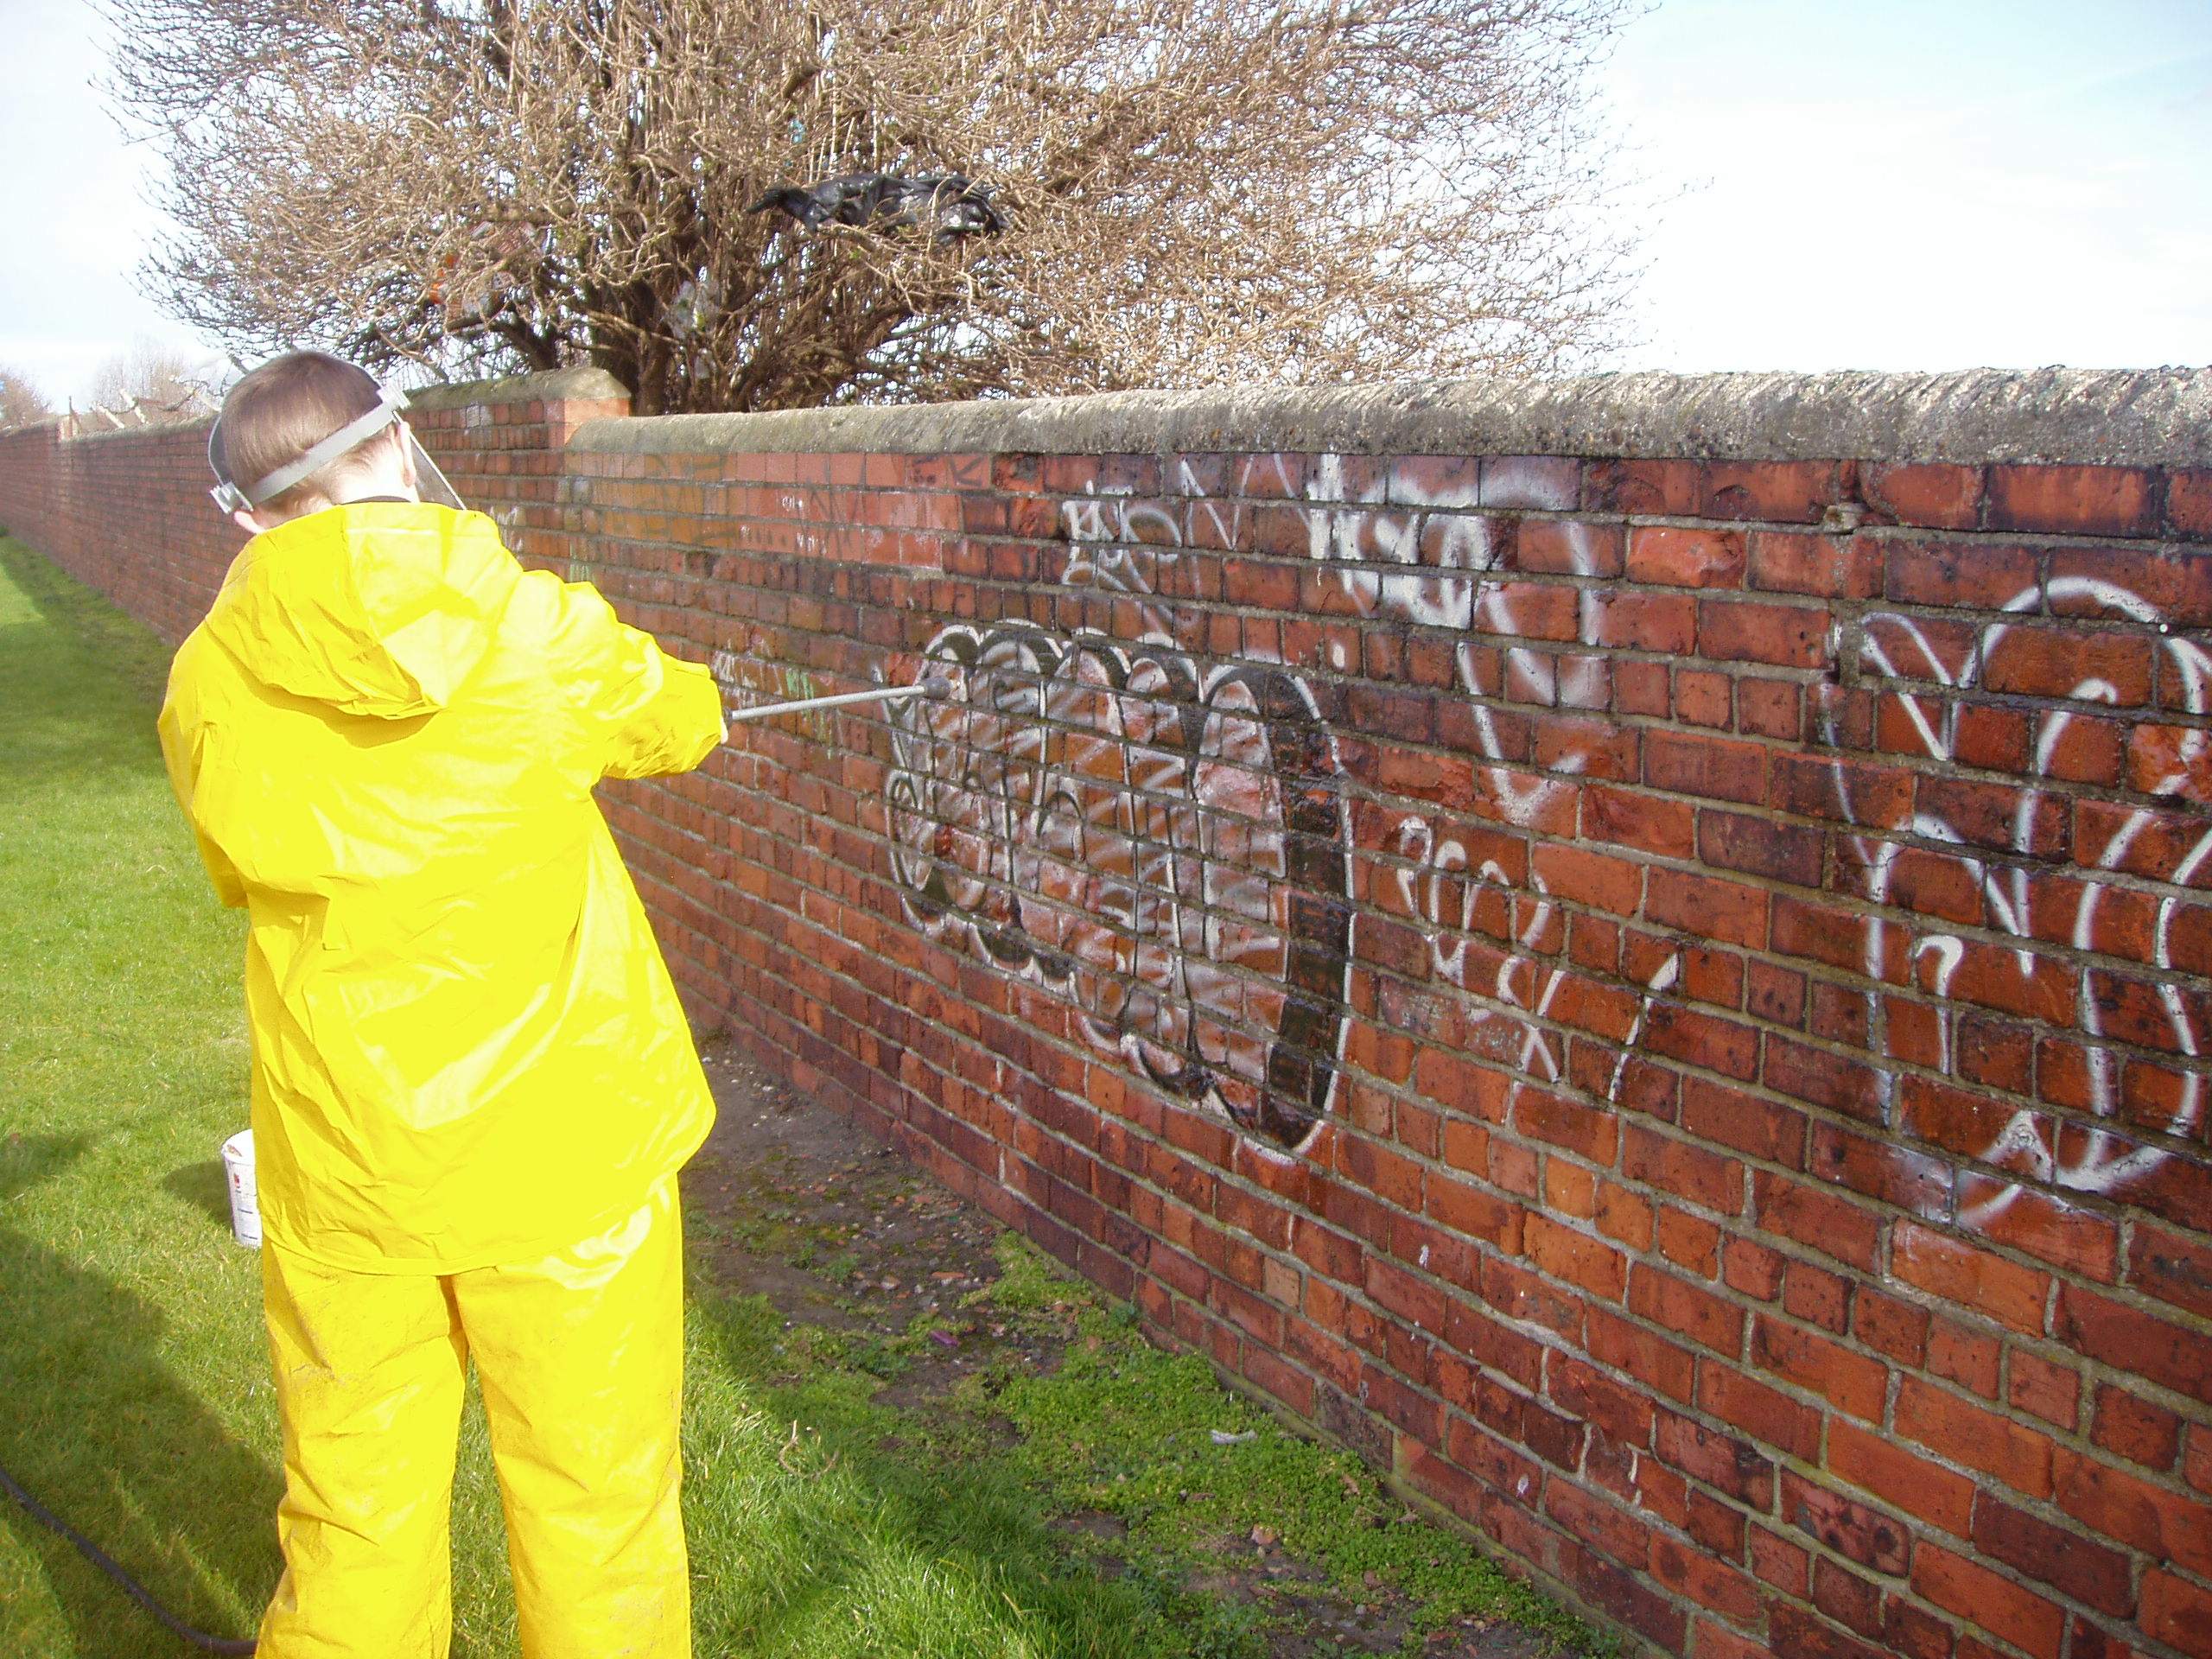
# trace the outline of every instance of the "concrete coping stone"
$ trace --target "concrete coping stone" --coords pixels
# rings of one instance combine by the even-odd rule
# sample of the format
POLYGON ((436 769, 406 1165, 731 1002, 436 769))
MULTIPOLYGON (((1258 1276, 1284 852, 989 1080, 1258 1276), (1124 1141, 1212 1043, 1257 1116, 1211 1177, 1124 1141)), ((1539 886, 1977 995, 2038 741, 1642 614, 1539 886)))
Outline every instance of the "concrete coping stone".
POLYGON ((629 397, 629 391, 613 375, 596 367, 582 366, 473 381, 437 385, 410 390, 405 394, 409 409, 427 410, 505 403, 542 401, 595 401, 629 397))
POLYGON ((1524 454, 1624 458, 2079 463, 2172 467, 2212 467, 2212 367, 2116 371, 1677 374, 1625 373, 1544 381, 1431 382, 1347 388, 1125 391, 1068 397, 594 420, 580 426, 570 447, 596 453, 1177 454, 1295 452, 1386 454, 1524 454))

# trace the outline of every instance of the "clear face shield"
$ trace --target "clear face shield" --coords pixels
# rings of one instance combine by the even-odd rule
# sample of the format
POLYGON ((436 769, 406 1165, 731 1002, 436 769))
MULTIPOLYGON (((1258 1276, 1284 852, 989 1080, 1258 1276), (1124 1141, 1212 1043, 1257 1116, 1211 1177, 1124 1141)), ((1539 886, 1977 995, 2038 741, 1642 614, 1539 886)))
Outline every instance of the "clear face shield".
POLYGON ((378 406, 317 442, 296 460, 244 486, 229 476, 222 453, 220 417, 209 430, 208 462, 218 481, 208 493, 225 514, 248 512, 293 487, 394 424, 397 424, 416 475, 417 493, 423 501, 461 510, 465 506, 448 480, 403 419, 404 401, 389 391, 380 393, 378 406))

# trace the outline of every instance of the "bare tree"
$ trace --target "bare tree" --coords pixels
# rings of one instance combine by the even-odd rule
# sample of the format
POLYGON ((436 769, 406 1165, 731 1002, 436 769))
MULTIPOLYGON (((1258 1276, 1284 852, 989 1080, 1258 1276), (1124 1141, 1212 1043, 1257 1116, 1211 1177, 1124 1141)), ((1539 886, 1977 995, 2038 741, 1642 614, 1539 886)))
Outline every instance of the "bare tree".
POLYGON ((12 365, 0 365, 0 428, 9 428, 50 419, 55 411, 45 396, 28 375, 12 365))
POLYGON ((182 320, 246 353, 316 341, 384 367, 410 361, 441 371, 600 364, 633 386, 641 410, 749 409, 1255 379, 1303 383, 1560 368, 1606 341, 1623 287, 1625 239, 1605 213, 1608 154, 1596 136, 1587 73, 1618 28, 1624 0, 105 0, 118 40, 112 96, 168 163, 162 202, 182 228, 149 263, 149 286, 182 320))
POLYGON ((212 404, 207 373, 181 353, 141 335, 128 350, 106 359, 95 372, 88 392, 92 407, 118 412, 132 411, 139 424, 204 412, 212 404))

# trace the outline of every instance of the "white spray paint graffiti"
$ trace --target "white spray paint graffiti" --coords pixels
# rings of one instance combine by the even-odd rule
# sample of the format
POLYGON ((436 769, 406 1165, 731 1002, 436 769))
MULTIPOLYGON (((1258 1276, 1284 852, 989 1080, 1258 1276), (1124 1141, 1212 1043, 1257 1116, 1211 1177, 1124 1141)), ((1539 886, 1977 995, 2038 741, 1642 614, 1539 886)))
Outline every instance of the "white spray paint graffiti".
MULTIPOLYGON (((1959 1209, 1961 1224, 1984 1226, 2001 1217, 2031 1185, 2113 1197, 2164 1163, 2171 1152, 2097 1128, 2080 1136, 2054 1135, 2042 1113, 2024 1109, 2013 1113, 1977 1155, 1978 1161, 2024 1176, 1959 1209)), ((1883 613, 1867 618, 1866 658, 1885 677, 1931 682, 1950 690, 1974 690, 2018 624, 1989 623, 1954 654, 1910 615, 1883 613)), ((2179 677, 2183 712, 2202 717, 2212 699, 2212 656, 2194 639, 2174 633, 2158 607, 2119 584, 2091 578, 2061 577, 2048 584, 2050 602, 2084 601, 2157 630, 2179 677)), ((2024 944, 2037 935, 2030 868, 2024 861, 2000 867, 1963 851, 1948 855, 1978 887, 1995 930, 2024 942, 2012 953, 2024 975, 2055 965, 2024 944)), ((1929 964, 1926 987, 1936 998, 1941 1071, 1955 1073, 1957 1009, 1947 999, 1967 947, 1959 936, 1932 931, 1910 945, 1910 961, 1929 964)), ((1950 847, 1967 842, 1959 827, 1940 817, 1919 812, 1898 824, 1863 823, 1853 806, 1848 777, 1839 765, 1834 773, 1838 804, 1854 828, 1906 833, 1950 847)), ((1862 834, 1841 843, 1866 872, 1866 893, 1877 906, 1891 904, 1899 842, 1862 834)), ((2187 1063, 2202 1060, 2211 1035, 2174 984, 2157 988, 2173 1051, 2187 1063)), ((1908 695, 1900 700, 1923 755, 1948 764, 1955 756, 1959 702, 1947 700, 1938 723, 1908 695)), ((2177 1138, 2193 1138, 2204 1117, 2207 1082, 2202 1065, 2189 1064, 2169 1116, 2152 1127, 2177 1138)), ((2192 774, 2203 765, 2209 740, 2203 729, 2190 729, 2182 741, 2177 768, 2149 784, 2145 792, 2203 802, 2192 774)), ((2086 1049, 2091 1113, 2109 1119, 2120 1109, 2120 1067, 2112 1049, 2093 1042, 2086 1049)), ((2077 860, 2099 871, 2115 871, 2159 815, 2150 808, 2127 814, 2092 861, 2077 860)), ((2092 880, 2082 884, 2065 938, 2077 950, 2092 951, 2108 888, 2092 880)), ((2036 728, 2031 775, 2038 783, 2051 779, 2059 746, 2077 714, 2047 709, 2036 728)), ((2010 824, 2012 854, 2030 854, 2046 792, 2031 786, 2023 791, 2010 824)), ((2074 990, 2079 1028, 2091 1039, 2108 1036, 2086 964, 2075 971, 2074 990)), ((1882 980, 1892 930, 1907 925, 1877 918, 1869 927, 1865 965, 1868 978, 1882 980)), ((2211 826, 2161 879, 2185 887, 2212 857, 2211 826)), ((2159 900, 2149 965, 2171 972, 2174 897, 2159 900)), ((2109 705, 2120 702, 2120 690, 2106 679, 2086 676, 2069 689, 2066 701, 2109 705)), ((2014 615, 2039 610, 2044 594, 2030 585, 2000 608, 2014 615)), ((1894 1090, 1896 1074, 1884 1072, 1883 1087, 1894 1090)))
MULTIPOLYGON (((1199 676, 1173 647, 1160 596, 1178 593, 1187 550, 1240 547, 1253 512, 1276 504, 1297 515, 1297 552, 1325 567, 1358 617, 1460 633, 1454 657, 1487 815, 1523 831, 1557 823, 1596 756, 1570 742, 1535 771, 1518 762, 1503 732, 1498 676, 1518 702, 1604 709, 1609 667, 1600 653, 1530 644, 1491 517, 1462 484, 1423 492, 1402 471, 1361 475, 1343 457, 1319 456, 1301 481, 1281 461, 1258 457, 1217 498, 1185 467, 1166 497, 1098 492, 1062 501, 1069 585, 1137 599, 1146 632, 1135 648, 1058 636, 1024 671, 1099 696, 1157 699, 1172 683, 1198 713, 1191 756, 1167 770, 1178 790, 1205 764, 1222 675, 1199 676)), ((1831 726, 1829 775, 1847 830, 1838 842, 1863 874, 1857 890, 1873 905, 1863 968, 1878 986, 1897 950, 1936 1010, 1934 1071, 1956 1077, 1961 1061, 1954 982, 1980 944, 1911 918, 1895 887, 1900 858, 1936 854, 1965 872, 2023 975, 2050 972, 2055 960, 2031 946, 2054 935, 2029 854, 2078 707, 2124 702, 2119 687, 2092 675, 2069 688, 2075 712, 2048 708, 2035 715, 2031 778, 2000 845, 1924 808, 1884 823, 1853 810, 1852 772, 1831 726)), ((1495 861, 1471 859, 1465 842, 1427 817, 1406 817, 1396 824, 1383 891, 1421 931, 1434 979, 1467 995, 1472 1029, 1498 1032, 1482 1046, 1531 1082, 1560 1080, 1565 1051, 1554 1003, 1570 975, 1555 959, 1560 898, 1532 872, 1517 889, 1495 861)), ((2055 1135, 2046 1115, 2022 1109, 1974 1156, 2018 1179, 1961 1206, 1958 1219, 1972 1226, 1999 1217, 2027 1185, 2112 1195, 2158 1166, 2169 1151, 2109 1132, 2055 1135)), ((1159 963, 1141 948, 1119 971, 1135 982, 1181 985, 1193 1029, 1229 982, 1277 971, 1262 960, 1281 940, 1239 960, 1198 907, 1154 928, 1159 963)), ((1867 664, 1888 679, 1931 681, 1943 694, 1976 690, 2014 624, 1986 626, 1962 652, 1905 613, 1867 617, 1867 664)), ((2198 639, 2173 633, 2155 606, 2111 582, 2057 578, 2048 588, 2053 606, 2083 601, 2160 632, 2186 715, 2204 716, 2212 690, 2212 657, 2198 639)), ((2186 1072, 2168 1120, 2148 1127, 2186 1139, 2204 1122, 2208 1033, 2196 1006, 2168 983, 2157 989, 2171 1047, 2186 1072)), ((1085 1031, 1154 1075, 1187 1046, 1177 1021, 1128 1009, 1087 1007, 1085 1031)), ((2096 1117, 2120 1113, 2121 1072, 2085 966, 2070 967, 2096 1117)), ((1680 982, 1684 957, 1667 952, 1642 982, 1605 1090, 1613 1097, 1656 1004, 1680 982)), ((1959 704, 1947 699, 1939 713, 1900 696, 1919 754, 1949 765, 1956 751, 1959 704)), ((2201 804, 2211 739, 2194 728, 2183 734, 2173 773, 2147 788, 2201 804)), ((1595 538, 1606 528, 1563 518, 1549 522, 1566 558, 1549 568, 1571 580, 1600 574, 1595 538)), ((2149 808, 2124 817, 2085 872, 2119 870, 2160 816, 2149 808)), ((947 630, 934 655, 1037 654, 1007 631, 947 630)), ((2091 952, 2107 887, 2093 880, 2082 886, 2062 937, 2091 952)), ((1081 728, 1103 717, 1135 765, 1147 745, 1129 736, 1157 714, 1054 716, 1039 708, 1043 725, 1081 728)), ((918 726, 899 757, 907 789, 944 791, 918 726)), ((1535 474, 1517 499, 1486 505, 1563 512, 1575 505, 1535 474)), ((2212 859, 2211 827, 2159 879, 2186 887, 2212 859)), ((2175 899, 2158 900, 2151 967, 2171 970, 2175 899)), ((1051 839, 1052 813, 1038 804, 1031 820, 1003 823, 987 840, 1051 839)), ((940 927, 955 913, 986 950, 996 925, 955 904, 924 918, 940 927)), ((910 806, 909 838, 953 812, 950 798, 910 806)), ((1255 1062, 1222 1047, 1207 1062, 1250 1085, 1255 1062)), ((1208 804, 1192 785, 1196 820, 1277 810, 1247 799, 1235 813, 1208 804)), ((1893 1124, 1899 1071, 1878 1067, 1885 1116, 1893 1124)), ((925 860, 906 865, 900 878, 927 911, 925 860)), ((1160 845, 1202 844, 1211 832, 1202 826, 1162 830, 1160 845)), ((1005 780, 967 779, 953 792, 1008 797, 1005 780)), ((1277 696, 1314 707, 1306 686, 1279 670, 1277 696)), ((1169 859, 1154 874, 1164 887, 1217 878, 1175 872, 1169 859)), ((2027 588, 2005 610, 2040 612, 2045 590, 2027 588)), ((1245 758, 1254 776, 1271 771, 1263 741, 1245 758)), ((999 879, 1013 888, 1029 880, 1014 859, 999 879)), ((1287 725, 1263 719, 1246 721, 1274 740, 1287 725)), ((1077 976, 1047 954, 1041 975, 1077 976)), ((1103 807, 1075 813, 1095 826, 1103 807)), ((1251 1096, 1230 1116, 1250 1118, 1251 1096)), ((1327 891, 1344 890, 1332 866, 1327 891)))
MULTIPOLYGON (((1496 1023, 1511 1031, 1507 1057, 1520 1074, 1556 1083, 1565 1075, 1559 1034, 1545 1022, 1560 990, 1569 982, 1569 971, 1542 956, 1540 944, 1560 915, 1542 876, 1532 874, 1525 891, 1537 895, 1533 904, 1522 902, 1526 920, 1515 920, 1513 908, 1523 893, 1494 859, 1470 872, 1468 850, 1459 838, 1440 835, 1428 818, 1410 815, 1399 822, 1390 850, 1408 863, 1392 874, 1403 913, 1420 923, 1428 950, 1430 972, 1448 984, 1486 1000, 1469 1009, 1470 1027, 1486 1052, 1500 1052, 1481 1039, 1485 1028, 1496 1023), (1501 939, 1506 947, 1487 978, 1470 983, 1469 950, 1477 937, 1501 939)), ((1648 979, 1611 1071, 1605 1098, 1614 1100, 1653 1003, 1680 978, 1681 951, 1668 951, 1648 979)))

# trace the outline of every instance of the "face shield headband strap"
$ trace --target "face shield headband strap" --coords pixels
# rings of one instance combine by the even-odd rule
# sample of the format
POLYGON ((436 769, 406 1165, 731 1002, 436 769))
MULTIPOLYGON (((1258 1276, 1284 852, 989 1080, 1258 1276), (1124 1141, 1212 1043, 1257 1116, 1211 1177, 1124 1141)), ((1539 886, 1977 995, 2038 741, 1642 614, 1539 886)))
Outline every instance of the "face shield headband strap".
POLYGON ((209 493, 224 512, 247 512, 291 488, 400 419, 404 408, 404 401, 389 391, 380 391, 378 407, 334 432, 294 461, 275 470, 243 489, 228 478, 221 456, 219 418, 209 433, 209 463, 220 482, 209 493))

